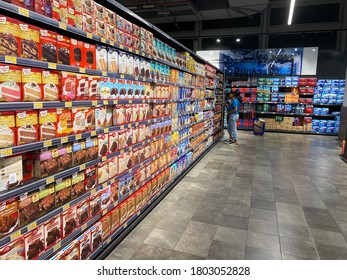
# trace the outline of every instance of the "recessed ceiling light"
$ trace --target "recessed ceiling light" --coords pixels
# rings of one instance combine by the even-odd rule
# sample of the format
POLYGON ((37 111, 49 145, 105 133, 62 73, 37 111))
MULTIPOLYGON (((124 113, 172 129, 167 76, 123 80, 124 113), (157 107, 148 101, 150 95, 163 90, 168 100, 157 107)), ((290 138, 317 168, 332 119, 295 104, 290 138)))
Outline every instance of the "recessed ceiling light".
POLYGON ((219 43, 222 41, 220 39, 216 39, 216 42, 219 43))
POLYGON ((312 51, 316 51, 317 50, 313 48, 312 51))
POLYGON ((295 52, 296 51, 299 49, 295 48, 295 52))
POLYGON ((213 52, 208 53, 212 56, 213 54, 213 52))
POLYGON ((236 42, 240 42, 241 40, 242 39, 238 38, 237 37, 236 42))

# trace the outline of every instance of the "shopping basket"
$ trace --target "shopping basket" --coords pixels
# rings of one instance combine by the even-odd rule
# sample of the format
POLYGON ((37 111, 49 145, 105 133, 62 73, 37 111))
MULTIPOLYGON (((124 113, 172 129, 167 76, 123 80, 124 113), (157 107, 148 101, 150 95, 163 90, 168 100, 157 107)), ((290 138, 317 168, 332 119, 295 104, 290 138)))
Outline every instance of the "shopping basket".
POLYGON ((253 131, 254 135, 263 135, 265 131, 265 126, 266 122, 264 120, 256 118, 253 118, 253 131))

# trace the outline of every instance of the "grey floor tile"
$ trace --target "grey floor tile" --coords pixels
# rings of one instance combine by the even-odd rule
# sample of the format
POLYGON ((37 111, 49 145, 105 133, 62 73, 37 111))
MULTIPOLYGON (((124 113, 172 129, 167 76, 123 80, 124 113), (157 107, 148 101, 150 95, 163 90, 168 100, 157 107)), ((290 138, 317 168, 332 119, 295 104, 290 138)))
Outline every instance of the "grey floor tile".
POLYGON ((140 224, 124 239, 127 240, 134 242, 143 243, 144 241, 150 234, 154 229, 154 227, 142 226, 142 224, 140 224))
POLYGON ((289 238, 299 239, 307 241, 312 241, 311 235, 309 230, 308 226, 298 224, 278 223, 280 237, 284 237, 289 238))
POLYGON ((264 221, 273 222, 277 222, 276 213, 276 211, 260 209, 252 208, 250 210, 250 219, 262 220, 264 221))
POLYGON ((320 258, 318 256, 314 245, 313 242, 296 239, 281 237, 280 240, 281 246, 281 250, 283 254, 301 257, 304 259, 316 259, 320 258))
POLYGON ((246 230, 248 227, 248 218, 230 215, 220 214, 222 215, 218 217, 216 221, 217 225, 221 226, 225 226, 234 228, 246 230))
POLYGON ((342 234, 340 233, 327 231, 314 229, 311 229, 310 231, 313 239, 316 244, 322 244, 334 246, 347 248, 347 244, 342 234))
POLYGON ((182 252, 176 251, 172 251, 171 255, 169 256, 168 260, 204 260, 205 258, 203 257, 190 254, 182 252))
POLYGON ((142 244, 135 242, 124 239, 121 244, 116 247, 106 259, 107 260, 127 260, 131 258, 132 256, 138 249, 141 245, 142 244))
POLYGON ((208 257, 217 260, 239 260, 244 258, 245 247, 241 245, 237 244, 233 244, 215 240, 213 240, 210 247, 208 254, 208 257))
POLYGON ((305 214, 306 219, 310 228, 315 229, 325 230, 329 231, 338 232, 340 231, 337 225, 328 210, 321 209, 308 207, 304 207, 303 209, 305 214))
POLYGON ((262 200, 256 199, 252 199, 251 202, 251 207, 254 208, 268 210, 276 210, 275 203, 272 201, 262 200))
POLYGON ((316 244, 316 246, 320 259, 325 260, 346 260, 347 258, 347 248, 333 246, 329 245, 321 244, 316 244))
POLYGON ((175 248, 175 251, 177 251, 195 255, 202 257, 206 257, 208 256, 208 252, 210 248, 212 241, 212 239, 208 239, 195 236, 187 234, 183 234, 183 235, 179 241, 175 248))
POLYGON ((261 220, 250 219, 249 222, 248 229, 249 231, 261 233, 271 235, 279 235, 278 228, 278 223, 268 222, 261 220))
POLYGON ((182 235, 182 234, 161 229, 157 228, 150 233, 150 234, 144 242, 146 244, 152 245, 168 249, 174 249, 176 245, 180 239, 182 235))
POLYGON ((219 226, 218 225, 214 238, 214 240, 221 241, 227 243, 232 243, 241 245, 245 245, 246 244, 247 232, 246 230, 238 229, 229 227, 219 226))
POLYGON ((225 204, 223 209, 222 212, 222 213, 227 215, 238 216, 248 218, 249 216, 249 207, 245 206, 241 206, 236 204, 234 204, 229 201, 229 203, 225 204))
POLYGON ((281 255, 280 253, 276 251, 272 251, 260 248, 246 246, 245 251, 245 255, 244 259, 247 260, 279 260, 281 259, 281 255))
POLYGON ((132 256, 131 259, 134 260, 165 260, 169 258, 172 252, 172 250, 159 247, 151 245, 146 244, 142 244, 138 249, 132 256))
POLYGON ((269 235, 261 233, 256 232, 248 231, 247 236, 247 240, 246 245, 250 247, 260 248, 262 249, 280 252, 280 246, 279 237, 274 235, 269 235))
POLYGON ((184 233, 186 234, 195 236, 203 238, 212 239, 215 235, 217 229, 217 225, 209 224, 196 221, 190 221, 184 233))

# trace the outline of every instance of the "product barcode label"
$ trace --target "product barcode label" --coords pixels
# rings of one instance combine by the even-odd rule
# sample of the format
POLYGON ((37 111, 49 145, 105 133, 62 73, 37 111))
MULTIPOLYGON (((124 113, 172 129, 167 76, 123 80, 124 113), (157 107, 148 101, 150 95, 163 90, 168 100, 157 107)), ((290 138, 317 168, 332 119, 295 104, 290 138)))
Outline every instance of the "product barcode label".
POLYGON ((42 109, 43 107, 43 103, 41 102, 34 102, 33 104, 33 108, 36 109, 42 109))
POLYGON ((80 171, 85 170, 86 169, 86 165, 84 164, 83 163, 80 167, 80 171))
POLYGON ((80 67, 79 70, 80 73, 86 73, 86 69, 82 67, 80 67))
POLYGON ((65 137, 61 138, 61 143, 65 143, 68 142, 68 137, 65 137))
POLYGON ((28 17, 29 17, 29 10, 26 9, 21 7, 18 7, 18 14, 28 17))
POLYGON ((104 43, 106 43, 106 39, 105 38, 101 38, 101 42, 104 43))
POLYGON ((17 64, 17 58, 12 56, 5 56, 5 62, 8 63, 17 64))
POLYGON ((81 134, 77 134, 75 137, 76 140, 78 140, 82 139, 82 135, 81 134))
POLYGON ((4 157, 12 155, 12 148, 7 148, 9 149, 5 149, 1 150, 0 154, 2 158, 3 157, 4 157))
POLYGON ((91 39, 93 38, 93 35, 91 33, 87 32, 87 37, 91 39))
POLYGON ((61 22, 59 22, 59 28, 64 29, 62 30, 66 30, 66 26, 67 28, 66 24, 65 24, 61 22))
POLYGON ((12 241, 20 237, 21 235, 21 233, 19 229, 18 231, 17 231, 14 233, 10 235, 10 237, 11 241, 12 241))
POLYGON ((96 136, 96 131, 92 131, 91 134, 91 136, 96 136))
POLYGON ((36 221, 32 223, 27 226, 28 231, 30 231, 36 228, 37 226, 37 225, 36 221))
POLYGON ((53 250, 54 252, 60 249, 61 245, 60 241, 59 243, 56 244, 53 248, 53 250))
POLYGON ((50 184, 54 182, 54 177, 50 177, 46 179, 46 184, 50 184))
POLYGON ((48 68, 51 69, 56 69, 56 64, 54 63, 48 63, 48 68))

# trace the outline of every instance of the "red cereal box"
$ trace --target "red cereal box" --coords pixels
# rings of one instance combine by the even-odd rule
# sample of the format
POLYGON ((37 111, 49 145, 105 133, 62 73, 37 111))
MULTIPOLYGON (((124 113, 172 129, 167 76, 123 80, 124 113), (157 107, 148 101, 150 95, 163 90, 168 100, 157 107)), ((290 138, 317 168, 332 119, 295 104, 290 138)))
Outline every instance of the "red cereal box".
POLYGON ((57 46, 56 48, 57 42, 57 34, 54 32, 48 30, 42 29, 40 29, 40 36, 41 50, 42 60, 45 61, 55 63, 57 62, 57 46))
POLYGON ((41 60, 41 56, 40 35, 40 28, 37 27, 32 25, 21 23, 19 23, 19 25, 21 33, 20 35, 21 39, 21 52, 20 57, 25 58, 39 60, 41 60))
POLYGON ((82 60, 84 45, 84 43, 80 41, 73 39, 71 39, 70 46, 70 64, 71 66, 82 67, 83 65, 82 60))
POLYGON ((70 65, 70 38, 61 35, 57 35, 57 62, 61 64, 70 65))
POLYGON ((19 21, 5 16, 0 15, 0 36, 3 43, 1 44, 0 49, 0 55, 10 55, 18 57, 21 53, 21 31, 19 27, 19 21))
POLYGON ((60 100, 63 101, 68 101, 75 100, 76 98, 76 75, 73 73, 65 72, 61 72, 60 79, 61 89, 61 93, 60 100))

